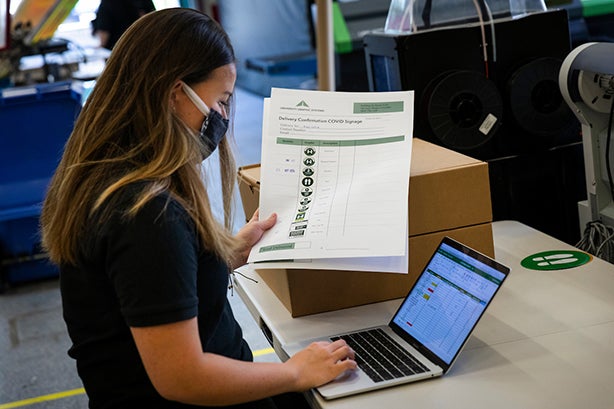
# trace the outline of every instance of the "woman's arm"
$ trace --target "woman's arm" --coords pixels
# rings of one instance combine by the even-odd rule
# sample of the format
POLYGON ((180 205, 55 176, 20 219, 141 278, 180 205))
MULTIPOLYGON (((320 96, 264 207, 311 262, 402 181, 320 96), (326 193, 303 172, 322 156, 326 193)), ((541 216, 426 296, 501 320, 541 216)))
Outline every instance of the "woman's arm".
POLYGON ((259 363, 239 361, 214 354, 202 352, 198 334, 197 318, 184 321, 151 327, 132 327, 131 330, 147 373, 157 391, 166 399, 197 405, 228 405, 256 400, 286 392, 307 390, 328 382, 345 372, 356 368, 353 351, 342 340, 331 343, 320 342, 312 344, 283 363, 259 363))

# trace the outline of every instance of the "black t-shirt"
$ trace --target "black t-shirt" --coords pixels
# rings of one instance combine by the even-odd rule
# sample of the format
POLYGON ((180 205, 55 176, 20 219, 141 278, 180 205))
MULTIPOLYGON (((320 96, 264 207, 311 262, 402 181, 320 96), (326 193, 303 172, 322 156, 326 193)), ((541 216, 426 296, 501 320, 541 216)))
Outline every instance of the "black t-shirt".
POLYGON ((77 362, 77 368, 93 408, 181 408, 186 406, 166 401, 158 394, 149 380, 141 361, 129 328, 164 324, 198 317, 199 332, 203 351, 243 360, 252 360, 251 352, 234 317, 227 298, 228 269, 226 264, 201 248, 195 227, 185 210, 175 201, 164 195, 158 196, 145 205, 133 218, 122 217, 122 211, 129 203, 136 187, 132 186, 123 190, 118 201, 113 204, 115 211, 109 222, 100 225, 95 214, 85 228, 82 256, 78 267, 66 266, 61 267, 60 278, 64 317, 73 345, 68 352, 77 362))

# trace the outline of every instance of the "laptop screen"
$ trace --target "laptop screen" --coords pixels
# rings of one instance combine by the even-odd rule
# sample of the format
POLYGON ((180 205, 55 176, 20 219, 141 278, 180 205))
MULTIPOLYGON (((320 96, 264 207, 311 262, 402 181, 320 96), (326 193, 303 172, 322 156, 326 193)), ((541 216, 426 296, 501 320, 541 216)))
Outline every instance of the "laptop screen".
POLYGON ((461 248, 457 243, 444 239, 436 251, 411 291, 391 321, 446 363, 450 364, 460 350, 489 303, 505 278, 508 270, 482 255, 473 251, 461 248))

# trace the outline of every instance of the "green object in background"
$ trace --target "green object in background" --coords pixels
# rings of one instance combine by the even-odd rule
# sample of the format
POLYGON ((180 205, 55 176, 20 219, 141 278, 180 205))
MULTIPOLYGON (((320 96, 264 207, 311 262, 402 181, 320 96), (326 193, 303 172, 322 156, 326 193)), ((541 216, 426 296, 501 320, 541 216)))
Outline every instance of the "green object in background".
POLYGON ((333 21, 333 34, 335 46, 335 51, 340 54, 349 53, 353 51, 352 41, 350 33, 348 29, 340 8, 338 3, 336 1, 332 3, 333 21))
POLYGON ((522 266, 528 269, 545 271, 548 270, 558 270, 576 267, 586 264, 592 259, 591 255, 580 251, 570 250, 554 250, 552 251, 545 251, 528 256, 521 261, 522 266))
POLYGON ((583 11, 583 17, 590 17, 597 16, 601 15, 614 14, 614 0, 581 0, 583 11))

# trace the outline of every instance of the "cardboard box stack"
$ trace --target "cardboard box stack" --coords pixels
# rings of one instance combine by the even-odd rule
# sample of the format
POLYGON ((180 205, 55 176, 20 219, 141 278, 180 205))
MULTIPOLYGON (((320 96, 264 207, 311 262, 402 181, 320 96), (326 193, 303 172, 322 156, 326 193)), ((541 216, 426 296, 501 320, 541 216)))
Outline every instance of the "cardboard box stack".
MULTIPOLYGON (((404 297, 443 236, 449 236, 468 245, 489 256, 494 257, 494 250, 491 225, 492 219, 488 167, 486 163, 414 137, 412 152, 409 191, 409 264, 408 274, 327 270, 289 269, 257 269, 259 274, 294 317, 404 297)), ((259 205, 260 165, 249 165, 238 169, 239 189, 246 217, 250 217, 259 205)))

